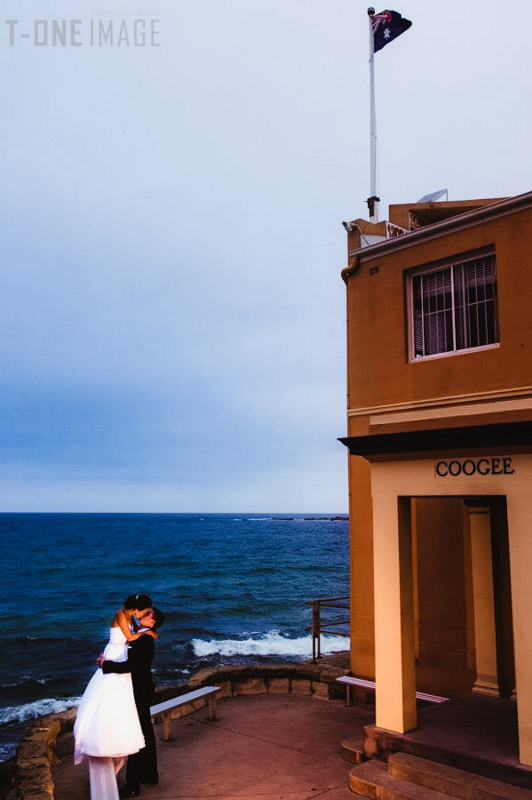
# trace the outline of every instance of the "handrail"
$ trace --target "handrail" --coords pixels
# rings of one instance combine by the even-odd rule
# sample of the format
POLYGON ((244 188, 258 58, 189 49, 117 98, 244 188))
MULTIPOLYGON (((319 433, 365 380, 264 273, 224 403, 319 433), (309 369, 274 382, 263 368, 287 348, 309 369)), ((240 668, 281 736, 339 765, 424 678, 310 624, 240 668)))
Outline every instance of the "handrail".
POLYGON ((330 628, 337 626, 349 626, 350 616, 326 620, 322 620, 321 612, 322 608, 327 608, 344 609, 349 611, 350 607, 349 602, 349 596, 343 596, 332 598, 323 598, 305 602, 312 607, 312 625, 305 629, 312 632, 312 643, 313 661, 321 657, 321 634, 349 636, 349 631, 345 631, 331 630, 330 628))

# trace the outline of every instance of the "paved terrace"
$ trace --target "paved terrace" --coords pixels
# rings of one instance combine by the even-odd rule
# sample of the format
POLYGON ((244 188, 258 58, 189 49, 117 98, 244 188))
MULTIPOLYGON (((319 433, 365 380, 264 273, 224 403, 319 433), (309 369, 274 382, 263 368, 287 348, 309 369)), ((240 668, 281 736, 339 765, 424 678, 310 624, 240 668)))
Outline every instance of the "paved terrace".
MULTIPOLYGON (((172 742, 158 741, 160 786, 142 786, 141 797, 147 800, 305 800, 312 798, 331 800, 352 800, 353 795, 348 789, 350 764, 341 758, 340 747, 341 740, 362 733, 364 725, 373 723, 374 708, 361 703, 346 709, 344 700, 324 700, 309 696, 263 694, 225 698, 218 702, 218 721, 210 722, 206 708, 172 722, 172 742)), ((72 738, 65 736, 58 739, 57 755, 61 761, 53 768, 54 800, 90 800, 87 764, 76 767, 72 765, 72 738)), ((157 725, 156 736, 160 739, 163 726, 157 725)))

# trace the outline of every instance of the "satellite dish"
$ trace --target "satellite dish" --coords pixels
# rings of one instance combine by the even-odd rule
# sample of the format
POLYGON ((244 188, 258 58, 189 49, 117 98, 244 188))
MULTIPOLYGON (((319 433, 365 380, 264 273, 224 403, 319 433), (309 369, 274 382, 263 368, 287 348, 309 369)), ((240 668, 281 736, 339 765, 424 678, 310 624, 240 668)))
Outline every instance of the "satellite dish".
POLYGON ((448 189, 442 189, 435 192, 426 195, 421 198, 417 201, 419 203, 434 202, 438 200, 445 195, 445 200, 448 201, 448 189))

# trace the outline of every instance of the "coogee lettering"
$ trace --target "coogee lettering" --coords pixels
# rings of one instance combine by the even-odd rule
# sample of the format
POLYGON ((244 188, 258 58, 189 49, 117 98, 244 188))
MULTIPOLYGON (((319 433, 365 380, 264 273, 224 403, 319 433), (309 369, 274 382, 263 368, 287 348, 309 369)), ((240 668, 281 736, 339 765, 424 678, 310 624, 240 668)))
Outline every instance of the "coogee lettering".
POLYGON ((435 463, 435 471, 437 476, 442 477, 457 477, 461 475, 469 477, 475 475, 485 476, 490 475, 510 475, 516 473, 512 465, 512 457, 492 457, 490 458, 471 459, 459 460, 455 459, 450 461, 442 460, 435 463))

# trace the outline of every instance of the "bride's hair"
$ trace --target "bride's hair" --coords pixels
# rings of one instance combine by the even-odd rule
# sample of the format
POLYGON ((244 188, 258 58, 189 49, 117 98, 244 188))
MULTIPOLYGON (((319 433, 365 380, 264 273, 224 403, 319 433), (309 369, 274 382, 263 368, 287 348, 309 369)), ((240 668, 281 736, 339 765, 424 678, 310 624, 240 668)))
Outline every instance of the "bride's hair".
POLYGON ((138 609, 140 610, 152 607, 152 600, 150 596, 144 593, 138 594, 132 594, 127 596, 123 604, 124 609, 129 610, 134 609, 138 609))

